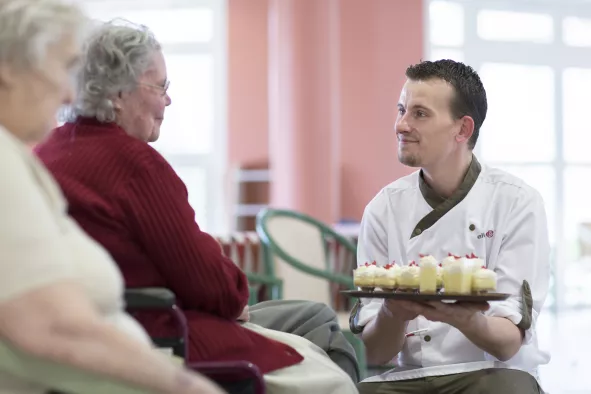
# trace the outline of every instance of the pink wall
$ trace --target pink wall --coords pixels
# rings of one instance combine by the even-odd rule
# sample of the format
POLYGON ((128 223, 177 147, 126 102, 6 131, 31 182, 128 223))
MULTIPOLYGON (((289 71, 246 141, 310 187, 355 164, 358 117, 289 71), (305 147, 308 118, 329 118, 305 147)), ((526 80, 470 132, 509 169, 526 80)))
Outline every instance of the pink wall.
MULTIPOLYGON (((396 102, 404 79, 404 70, 409 64, 418 62, 423 54, 423 18, 422 1, 394 0, 340 0, 340 110, 340 209, 340 218, 360 219, 365 205, 384 185, 412 171, 398 163, 393 128, 396 102)), ((267 161, 269 157, 268 92, 268 0, 229 0, 229 115, 228 159, 231 164, 267 161)), ((315 172, 308 174, 313 177, 315 172)))
POLYGON ((228 159, 231 166, 239 164, 248 164, 268 161, 268 50, 268 0, 228 0, 228 7, 228 159))
POLYGON ((419 62, 423 55, 423 1, 393 0, 341 0, 341 184, 341 217, 346 218, 360 219, 365 206, 383 186, 413 170, 398 163, 396 155, 396 141, 393 129, 399 92, 404 82, 404 71, 408 65, 419 62))

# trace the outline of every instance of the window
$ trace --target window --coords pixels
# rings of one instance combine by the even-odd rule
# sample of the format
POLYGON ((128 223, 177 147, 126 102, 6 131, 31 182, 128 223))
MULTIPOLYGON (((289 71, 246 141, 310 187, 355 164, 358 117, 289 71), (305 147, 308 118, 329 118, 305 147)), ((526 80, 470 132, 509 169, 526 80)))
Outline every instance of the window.
POLYGON ((591 19, 571 16, 572 17, 565 17, 563 21, 563 42, 567 45, 577 47, 591 47, 591 19))
POLYGON ((440 46, 451 46, 455 47, 460 46, 464 43, 464 37, 463 8, 458 4, 445 1, 431 1, 429 8, 430 39, 433 44, 440 46))
POLYGON ((484 40, 507 41, 520 41, 536 43, 550 43, 553 39, 553 18, 549 15, 507 11, 489 10, 484 10, 478 11, 477 20, 477 28, 478 36, 484 40))
POLYGON ((486 62, 480 67, 479 74, 486 89, 489 106, 486 118, 482 128, 482 137, 479 144, 480 152, 487 160, 498 162, 546 162, 554 159, 554 77, 552 68, 547 66, 532 66, 513 64, 491 63, 486 62), (537 149, 523 149, 535 141, 537 149))
POLYGON ((589 150, 591 146, 591 135, 589 128, 590 124, 588 119, 589 103, 591 103, 591 67, 587 69, 579 68, 566 68, 563 72, 563 113, 564 156, 568 162, 591 163, 591 155, 589 155, 589 150))
POLYGON ((197 221, 204 230, 212 232, 223 232, 225 224, 222 200, 225 159, 225 66, 225 27, 226 0, 220 0, 78 0, 93 19, 104 21, 120 18, 148 26, 162 45, 167 65, 168 76, 171 83, 169 90, 172 105, 167 108, 160 138, 153 146, 168 160, 186 185, 189 193, 189 200, 195 211, 197 221))
POLYGON ((429 59, 432 60, 449 59, 457 61, 464 62, 464 56, 463 51, 455 49, 447 48, 438 48, 431 51, 429 59))
POLYGON ((540 192, 545 201, 553 259, 553 275, 547 304, 556 310, 591 306, 591 288, 587 285, 591 279, 591 203, 587 185, 591 180, 591 131, 588 119, 588 104, 591 100, 591 6, 585 2, 576 0, 546 1, 512 0, 454 0, 442 1, 427 0, 429 14, 428 59, 450 58, 463 61, 477 69, 487 90, 489 110, 475 151, 481 161, 517 175, 540 192), (447 37, 440 26, 453 26, 453 34, 447 37))
POLYGON ((166 54, 167 68, 171 84, 169 90, 169 94, 174 103, 166 109, 166 121, 163 125, 160 139, 153 145, 158 149, 166 154, 176 155, 207 154, 213 150, 214 116, 214 80, 214 56, 210 54, 166 54))

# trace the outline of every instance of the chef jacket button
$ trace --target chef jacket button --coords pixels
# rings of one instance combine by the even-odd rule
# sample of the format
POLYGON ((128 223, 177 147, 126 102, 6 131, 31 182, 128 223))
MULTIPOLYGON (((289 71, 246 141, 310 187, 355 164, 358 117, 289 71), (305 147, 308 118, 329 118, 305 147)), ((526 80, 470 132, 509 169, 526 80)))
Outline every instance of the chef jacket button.
POLYGON ((419 235, 423 232, 422 231, 420 228, 416 228, 418 229, 414 229, 416 230, 414 231, 415 235, 419 235))
POLYGON ((470 224, 469 229, 470 231, 474 231, 476 227, 475 226, 474 224, 470 224))
POLYGON ((424 338, 425 341, 427 342, 431 341, 431 336, 429 335, 425 335, 424 338))

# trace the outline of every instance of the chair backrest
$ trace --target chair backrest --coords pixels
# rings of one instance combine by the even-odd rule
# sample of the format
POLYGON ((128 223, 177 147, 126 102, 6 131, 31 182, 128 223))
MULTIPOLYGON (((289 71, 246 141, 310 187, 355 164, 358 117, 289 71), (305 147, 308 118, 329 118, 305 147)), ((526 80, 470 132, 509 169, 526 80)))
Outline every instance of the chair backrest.
POLYGON ((238 265, 248 278, 250 287, 250 293, 249 306, 262 301, 278 299, 282 299, 282 282, 273 273, 267 271, 267 266, 264 262, 261 243, 257 232, 235 232, 230 234, 215 237, 220 245, 225 256, 229 258, 237 265, 238 265))
POLYGON ((223 235, 214 236, 220 245, 224 254, 229 258, 245 272, 266 275, 265 268, 262 262, 262 256, 259 237, 256 232, 232 232, 234 233, 223 235))
POLYGON ((285 299, 304 299, 324 303, 328 305, 332 305, 331 282, 337 282, 348 285, 350 277, 346 278, 339 271, 334 269, 334 261, 330 261, 334 254, 328 252, 332 241, 336 241, 340 244, 345 244, 350 251, 355 251, 355 246, 328 226, 308 216, 288 210, 265 209, 257 216, 257 230, 264 246, 266 264, 271 265, 267 270, 273 270, 276 276, 283 280, 283 295, 285 299))

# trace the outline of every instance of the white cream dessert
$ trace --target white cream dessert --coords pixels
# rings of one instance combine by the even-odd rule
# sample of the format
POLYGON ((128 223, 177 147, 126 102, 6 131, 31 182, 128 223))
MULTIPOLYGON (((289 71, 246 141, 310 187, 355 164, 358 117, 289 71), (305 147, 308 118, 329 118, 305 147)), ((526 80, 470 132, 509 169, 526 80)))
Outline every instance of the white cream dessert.
POLYGON ((419 289, 420 293, 430 294, 435 294, 437 291, 437 261, 431 254, 426 256, 421 256, 419 263, 419 289))
POLYGON ((448 264, 452 263, 461 258, 461 256, 457 256, 450 253, 448 253, 448 255, 441 263, 443 268, 445 268, 448 264))
POLYGON ((441 262, 442 270, 442 280, 444 284, 446 280, 446 267, 453 263, 459 259, 460 259, 460 256, 456 256, 448 252, 448 256, 441 262))
POLYGON ((392 263, 386 266, 387 274, 389 280, 389 284, 393 287, 391 288, 394 289, 398 286, 398 282, 400 274, 401 267, 399 266, 393 261, 392 263))
POLYGON ((472 272, 476 272, 477 271, 484 265, 485 265, 484 260, 479 258, 473 253, 470 254, 472 255, 466 255, 466 260, 469 266, 472 270, 472 272))
POLYGON ((394 263, 392 264, 388 264, 382 268, 376 276, 375 285, 383 290, 394 290, 397 285, 399 267, 394 263))
POLYGON ((385 267, 380 266, 376 266, 375 272, 374 275, 374 285, 381 288, 387 285, 387 272, 385 268, 385 267))
POLYGON ((364 265, 358 266, 358 268, 354 270, 353 274, 354 280, 354 285, 363 288, 373 288, 375 285, 375 275, 377 268, 377 264, 375 261, 371 264, 366 262, 364 265))
POLYGON ((439 291, 442 287, 443 289, 443 273, 444 271, 442 267, 442 266, 441 262, 436 268, 436 286, 439 291))
POLYGON ((472 274, 473 276, 471 265, 467 262, 465 258, 461 258, 447 264, 444 268, 444 286, 446 294, 463 294, 461 295, 471 294, 472 286, 472 274))
POLYGON ((478 293, 484 293, 490 291, 496 291, 497 275, 494 271, 488 269, 483 265, 480 269, 473 273, 472 278, 472 291, 478 293))
POLYGON ((398 289, 407 291, 414 290, 418 290, 420 283, 419 274, 420 270, 415 261, 413 261, 407 266, 401 267, 400 272, 398 279, 398 289))

